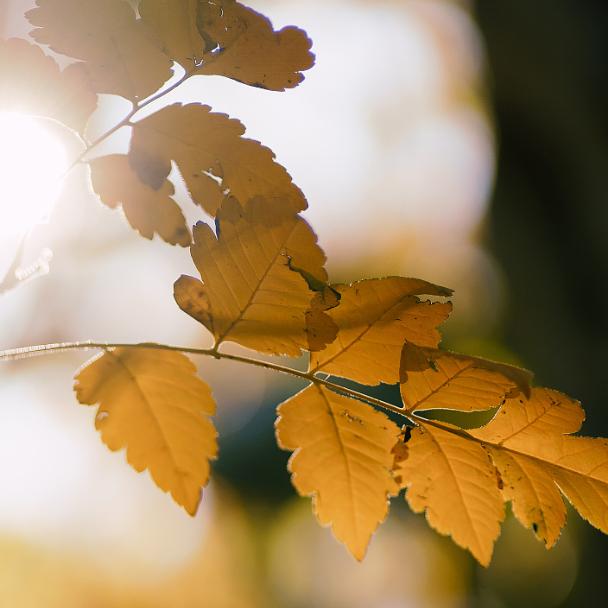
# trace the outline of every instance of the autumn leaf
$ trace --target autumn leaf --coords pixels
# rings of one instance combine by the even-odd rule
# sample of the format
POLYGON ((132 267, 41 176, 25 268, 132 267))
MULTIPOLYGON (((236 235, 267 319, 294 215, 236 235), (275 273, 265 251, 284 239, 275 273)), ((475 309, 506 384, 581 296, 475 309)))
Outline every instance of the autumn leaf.
POLYGON ((565 495, 584 518, 604 532, 608 532, 608 440, 574 436, 584 420, 584 413, 579 403, 556 391, 543 388, 533 388, 528 399, 522 392, 508 397, 491 421, 482 428, 467 431, 436 420, 432 421, 415 416, 418 427, 413 430, 395 467, 395 473, 407 491, 406 498, 414 511, 425 511, 429 524, 442 534, 450 534, 457 544, 470 550, 482 565, 488 565, 502 516, 497 499, 511 501, 514 514, 525 527, 532 528, 537 536, 549 548, 555 544, 566 521, 566 511, 560 492, 565 495))
POLYGON ((534 532, 549 547, 554 545, 565 522, 566 511, 558 490, 562 492, 585 519, 604 532, 608 532, 608 440, 570 435, 580 430, 585 415, 579 403, 557 391, 535 387, 529 400, 522 396, 508 399, 490 423, 478 430, 469 433, 487 447, 503 479, 505 499, 511 500, 514 513, 524 526, 533 528, 534 532))
POLYGON ((194 230, 194 244, 191 249, 192 257, 203 281, 183 276, 175 283, 175 298, 182 310, 206 326, 216 339, 216 346, 225 341, 232 341, 264 353, 298 356, 302 349, 310 349, 315 342, 320 348, 335 338, 337 329, 329 318, 311 328, 310 311, 316 309, 320 313, 328 307, 325 297, 319 298, 304 276, 304 272, 321 283, 326 280, 325 255, 316 242, 316 235, 302 218, 286 213, 279 203, 256 198, 243 210, 236 201, 228 199, 217 217, 218 235, 206 224, 199 223, 194 230))
POLYGON ((80 133, 84 132, 87 122, 97 105, 97 95, 93 92, 85 68, 80 64, 72 64, 61 71, 56 61, 45 55, 39 47, 22 39, 15 38, 0 41, 0 109, 54 119, 80 133))
POLYGON ((133 8, 122 0, 36 0, 36 7, 25 14, 35 28, 30 34, 38 43, 47 45, 54 51, 84 62, 91 78, 95 92, 119 95, 133 101, 142 100, 158 90, 172 76, 171 61, 162 51, 162 44, 141 20, 137 20, 133 8))
POLYGON ((500 406, 509 392, 520 387, 524 391, 529 391, 530 376, 527 371, 511 366, 464 355, 433 349, 424 349, 406 342, 402 352, 400 380, 402 399, 407 411, 438 409, 447 409, 463 411, 480 411, 500 406))
POLYGON ((421 280, 396 277, 371 279, 348 285, 333 285, 340 297, 340 305, 327 313, 339 328, 337 338, 325 350, 311 354, 310 369, 312 373, 322 372, 351 379, 366 385, 376 385, 382 382, 392 384, 399 382, 401 352, 405 341, 422 346, 436 348, 441 338, 436 327, 445 320, 451 311, 451 303, 432 303, 420 300, 417 295, 447 296, 451 294, 450 290, 421 280))
POLYGON ((311 385, 279 406, 276 427, 277 441, 282 449, 293 451, 288 467, 292 475, 292 481, 300 495, 313 497, 313 509, 321 525, 331 525, 335 537, 345 544, 356 559, 363 559, 372 534, 388 513, 388 498, 398 492, 398 487, 390 471, 393 460, 392 450, 398 440, 400 430, 387 416, 365 404, 337 394, 320 385, 311 385))
MULTIPOLYGON (((214 349, 182 349, 202 355, 230 359, 312 380, 311 385, 279 406, 276 433, 279 447, 293 452, 288 465, 298 493, 311 497, 316 516, 360 561, 373 534, 388 513, 389 499, 403 489, 413 511, 425 514, 429 524, 488 566, 508 501, 517 519, 549 547, 556 543, 567 518, 563 496, 594 526, 608 533, 608 440, 577 436, 585 415, 579 403, 555 390, 531 387, 531 373, 517 367, 439 349, 439 326, 451 312, 450 290, 418 279, 391 277, 331 286, 325 268, 326 258, 310 225, 297 214, 308 206, 305 198, 271 150, 246 137, 243 124, 204 105, 175 103, 139 120, 140 111, 195 75, 219 75, 253 86, 280 92, 298 85, 315 60, 306 32, 291 26, 276 30, 265 16, 233 0, 38 0, 27 14, 35 41, 76 62, 64 67, 26 40, 0 40, 0 109, 56 120, 79 133, 86 150, 74 161, 90 164, 93 189, 109 208, 121 208, 132 227, 148 240, 157 236, 174 245, 189 246, 201 279, 182 275, 175 284, 175 299, 181 309, 205 326, 215 338, 214 349), (132 103, 126 117, 89 144, 84 133, 99 94, 121 95, 132 103), (168 176, 176 166, 194 202, 215 218, 215 229, 198 222, 192 237, 168 176), (422 410, 482 411, 495 408, 497 413, 485 427, 469 430, 419 415, 422 410), (365 385, 400 384, 404 409, 320 378, 316 374, 336 375, 365 385), (228 340, 266 354, 295 356, 310 351, 309 372, 218 350, 228 340), (93 150, 123 126, 133 129, 128 154, 114 154, 89 161, 93 150), (405 418, 412 426, 403 431, 367 401, 405 418), (184 77, 165 89, 175 61, 185 69, 184 77)), ((194 516, 218 451, 217 433, 210 418, 216 409, 209 387, 197 377, 195 365, 174 346, 144 344, 121 347, 96 343, 104 352, 87 363, 76 375, 75 390, 81 404, 97 406, 95 426, 111 450, 125 449, 128 462, 138 471, 148 470, 155 483, 194 516)), ((1 361, 37 354, 91 348, 91 342, 34 346, 0 352, 1 361)), ((21 249, 7 275, 10 280, 21 261, 21 249)))
POLYGON ((195 366, 183 354, 146 348, 119 348, 110 350, 88 362, 77 374, 75 388, 79 402, 88 405, 99 405, 95 423, 105 444, 114 451, 126 448, 128 462, 138 473, 147 468, 158 487, 168 493, 193 516, 196 512, 200 501, 201 489, 208 482, 210 471, 209 461, 217 456, 217 434, 209 417, 215 413, 215 404, 208 386, 195 375, 195 366))
POLYGON ((487 453, 480 444, 442 429, 421 422, 418 428, 413 429, 407 444, 407 457, 396 466, 395 473, 401 479, 402 487, 407 488, 406 499, 412 510, 417 513, 425 512, 429 525, 442 534, 450 535, 457 544, 470 551, 481 564, 487 566, 490 562, 494 543, 500 532, 500 524, 504 516, 503 501, 499 491, 496 472, 487 453))
POLYGON ((304 78, 301 72, 310 69, 314 64, 314 55, 309 52, 312 44, 303 30, 290 26, 275 32, 268 18, 233 0, 198 0, 198 29, 205 43, 205 51, 202 64, 197 70, 198 74, 222 75, 249 85, 276 91, 280 91, 297 86, 304 78))
POLYGON ((156 33, 163 44, 163 49, 169 57, 183 66, 188 73, 197 66, 203 55, 204 42, 197 28, 197 22, 198 0, 142 0, 139 6, 139 12, 142 19, 156 33))
POLYGON ((156 234, 170 244, 186 247, 191 244, 191 235, 182 211, 172 197, 174 193, 174 186, 166 179, 159 189, 153 189, 141 182, 130 166, 127 155, 110 155, 90 161, 92 185, 94 190, 105 204, 111 208, 121 205, 130 225, 144 237, 150 239, 156 234))
POLYGON ((214 217, 223 200, 228 196, 236 199, 243 205, 253 198, 258 196, 280 202, 293 213, 306 209, 307 204, 303 195, 284 168, 276 162, 273 152, 256 141, 243 138, 245 129, 241 123, 222 114, 212 113, 208 106, 197 104, 173 104, 138 122, 134 125, 130 151, 131 164, 144 183, 156 189, 164 182, 171 170, 171 161, 175 161, 184 179, 192 199, 214 217))

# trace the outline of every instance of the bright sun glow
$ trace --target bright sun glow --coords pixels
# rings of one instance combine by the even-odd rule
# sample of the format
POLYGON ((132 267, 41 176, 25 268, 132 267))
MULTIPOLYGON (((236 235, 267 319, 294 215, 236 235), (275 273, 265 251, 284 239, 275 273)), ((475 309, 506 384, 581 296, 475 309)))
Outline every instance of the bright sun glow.
POLYGON ((59 139, 43 126, 42 122, 26 116, 12 113, 0 113, 0 173, 2 180, 0 187, 0 235, 9 235, 22 234, 47 217, 59 194, 61 185, 61 176, 67 168, 67 159, 65 150, 59 139))

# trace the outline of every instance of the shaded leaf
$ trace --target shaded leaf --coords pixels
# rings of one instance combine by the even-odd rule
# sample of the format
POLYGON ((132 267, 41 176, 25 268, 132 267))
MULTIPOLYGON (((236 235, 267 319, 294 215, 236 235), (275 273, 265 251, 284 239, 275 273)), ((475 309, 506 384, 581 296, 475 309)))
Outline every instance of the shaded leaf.
POLYGON ((276 162, 273 152, 256 141, 243 138, 245 129, 241 123, 222 114, 212 113, 210 107, 197 104, 173 104, 134 124, 130 155, 131 163, 143 182, 154 188, 158 188, 171 172, 171 160, 175 161, 184 179, 192 199, 209 213, 215 215, 222 201, 230 195, 243 205, 258 196, 280 202, 293 213, 306 209, 307 203, 301 191, 295 186, 286 170, 276 162))
POLYGON ((162 41, 165 53, 172 59, 178 62, 188 71, 192 71, 201 59, 203 54, 204 43, 197 27, 197 18, 198 0, 142 0, 139 6, 139 13, 144 22, 150 26, 162 41))
POLYGON ((335 339, 338 329, 335 323, 330 316, 325 313, 339 305, 340 300, 337 293, 329 286, 315 287, 308 284, 313 289, 317 289, 312 301, 310 309, 306 313, 306 329, 309 351, 318 351, 322 350, 335 339))
POLYGON ((35 115, 56 120, 82 134, 90 116, 96 108, 97 98, 91 87, 86 71, 82 65, 74 64, 61 71, 54 59, 45 55, 39 47, 22 39, 15 38, 7 40, 0 40, 0 108, 3 110, 35 115))
POLYGON ((198 19, 198 29, 205 43, 205 51, 202 65, 196 73, 212 75, 221 75, 249 85, 271 90, 280 91, 297 86, 304 78, 301 72, 311 68, 314 64, 314 55, 309 52, 312 44, 304 31, 292 26, 275 31, 267 18, 251 9, 233 0, 199 0, 198 19))
POLYGON ((325 255, 316 242, 316 235, 301 217, 283 213, 280 203, 254 198, 244 211, 236 201, 229 199, 224 204, 217 218, 218 236, 205 224, 199 223, 194 230, 194 244, 191 249, 192 257, 203 281, 183 276, 175 283, 175 298, 182 310, 206 326, 216 339, 216 345, 229 340, 264 353, 298 356, 302 349, 322 347, 335 337, 337 329, 328 317, 315 320, 308 313, 313 311, 313 316, 323 315, 329 303, 310 288, 302 273, 292 269, 292 265, 323 281, 327 276, 324 269, 325 255))
POLYGON ((180 353, 142 348, 121 348, 110 350, 88 362, 76 376, 75 390, 80 404, 99 405, 95 423, 105 444, 114 451, 125 448, 129 464, 139 472, 148 469, 154 481, 163 491, 170 492, 174 499, 192 515, 196 513, 200 501, 201 489, 208 482, 210 471, 209 461, 217 456, 217 434, 209 417, 215 413, 215 404, 208 386, 195 375, 196 369, 189 359, 180 353))
POLYGON ((129 165, 128 157, 124 155, 110 155, 90 161, 93 188, 105 204, 111 208, 121 205, 130 225, 144 237, 150 239, 156 234, 170 244, 186 247, 191 244, 191 235, 185 219, 177 203, 171 198, 174 193, 174 187, 169 181, 165 181, 160 188, 155 190, 141 182, 129 165))
POLYGON ((25 14, 35 29, 30 33, 37 42, 48 45, 54 51, 85 62, 94 90, 99 93, 116 94, 133 101, 142 100, 158 90, 172 76, 171 61, 161 50, 162 44, 136 15, 132 7, 122 0, 36 0, 37 7, 25 14))
POLYGON ((455 543, 471 552, 482 565, 487 566, 490 562, 494 543, 500 532, 500 524, 504 517, 503 502, 499 491, 496 473, 488 455, 481 445, 446 430, 422 423, 419 427, 411 431, 411 437, 407 443, 407 457, 396 466, 395 473, 401 478, 402 486, 407 488, 406 499, 414 512, 425 512, 429 525, 442 534, 451 536, 455 543))
POLYGON ((325 349, 311 356, 310 371, 327 373, 347 378, 369 385, 384 383, 394 384, 399 381, 401 352, 405 340, 420 346, 436 347, 441 339, 436 327, 446 319, 451 310, 451 303, 432 303, 419 300, 418 295, 448 296, 452 291, 418 279, 410 279, 398 277, 389 277, 382 279, 371 279, 348 285, 333 286, 340 296, 340 305, 327 313, 339 328, 337 339, 325 349))
POLYGON ((392 450, 398 439, 400 430, 387 416, 362 403, 335 393, 320 385, 312 385, 279 406, 276 425, 277 441, 282 449, 294 451, 288 467, 292 475, 292 482, 301 495, 313 497, 313 509, 321 525, 331 525, 335 537, 345 544, 356 559, 363 559, 372 534, 388 513, 388 498, 399 491, 390 471, 393 460, 392 450))
POLYGON ((411 412, 418 410, 445 409, 464 411, 480 411, 500 406, 507 394, 516 388, 516 384, 505 375, 512 369, 505 365, 505 374, 496 371, 502 367, 495 363, 476 358, 449 352, 419 348, 406 342, 402 351, 401 368, 401 393, 406 409, 411 412))
POLYGON ((584 518, 604 532, 608 532, 608 442, 604 439, 569 436, 579 430, 584 418, 584 413, 579 403, 556 391, 542 388, 535 388, 529 400, 522 397, 509 398, 490 423, 481 429, 469 433, 486 444, 503 479, 505 498, 512 501, 514 513, 524 526, 534 528, 537 535, 549 548, 557 541, 566 516, 565 507, 557 491, 558 487, 584 518))

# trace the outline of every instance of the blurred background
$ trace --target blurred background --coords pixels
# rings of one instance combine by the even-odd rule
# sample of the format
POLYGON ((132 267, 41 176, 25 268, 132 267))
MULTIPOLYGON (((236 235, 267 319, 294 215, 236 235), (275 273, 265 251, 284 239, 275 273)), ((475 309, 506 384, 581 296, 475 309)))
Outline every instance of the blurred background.
MULTIPOLYGON (((191 81, 171 99, 204 102, 245 122, 249 135, 272 148, 310 200, 307 215, 328 254, 331 279, 339 281, 394 274, 419 277, 454 288, 455 313, 445 328, 446 347, 521 364, 535 371, 537 384, 555 387, 581 400, 589 417, 584 433, 608 436, 605 372, 608 326, 602 309, 608 270, 608 76, 608 4, 602 1, 312 0, 251 0, 252 7, 270 16, 276 26, 295 24, 308 30, 318 62, 299 88, 279 95, 211 76, 191 81)), ((18 607, 262 608, 545 607, 597 605, 603 592, 608 540, 573 513, 556 549, 549 552, 508 515, 490 567, 485 569, 407 510, 402 497, 393 500, 391 515, 373 539, 367 558, 358 565, 312 516, 309 499, 296 498, 285 469, 288 456, 276 448, 273 427, 275 405, 301 387, 296 382, 235 364, 200 361, 200 374, 211 384, 219 404, 220 455, 198 516, 192 520, 150 482, 102 445, 93 427, 94 410, 77 406, 70 387, 74 370, 88 358, 81 353, 0 365, 0 606, 18 607)), ((178 274, 194 272, 188 251, 138 238, 118 212, 102 207, 88 189, 84 168, 69 176, 48 224, 36 226, 26 244, 25 263, 52 258, 50 272, 0 297, 0 349, 63 340, 157 341, 196 346, 211 344, 201 327, 174 306, 171 286, 178 274)), ((0 4, 0 34, 4 37, 28 35, 23 14, 30 1, 4 0, 0 4)), ((90 127, 94 135, 124 115, 122 104, 105 98, 90 127)), ((0 242, 0 277, 9 266, 20 238, 5 225, 0 242)), ((124 150, 129 137, 122 131, 103 150, 124 150)), ((178 194, 192 221, 202 218, 181 189, 178 194)), ((3 186, 15 177, 0 166, 3 186)))

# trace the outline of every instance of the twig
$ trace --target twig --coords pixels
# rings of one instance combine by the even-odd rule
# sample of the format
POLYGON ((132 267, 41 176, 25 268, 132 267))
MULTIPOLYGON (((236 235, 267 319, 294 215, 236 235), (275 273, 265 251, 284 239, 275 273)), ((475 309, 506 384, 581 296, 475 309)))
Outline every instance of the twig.
POLYGON ((376 398, 316 376, 308 372, 304 372, 278 364, 248 357, 219 352, 214 349, 204 349, 176 346, 154 343, 113 343, 86 341, 38 345, 0 351, 0 361, 18 360, 37 356, 54 354, 60 352, 78 351, 96 349, 106 350, 120 348, 143 348, 185 353, 198 356, 203 356, 233 361, 293 376, 315 384, 324 386, 335 392, 360 400, 400 415, 407 419, 412 424, 416 424, 413 417, 406 415, 404 409, 376 398))

